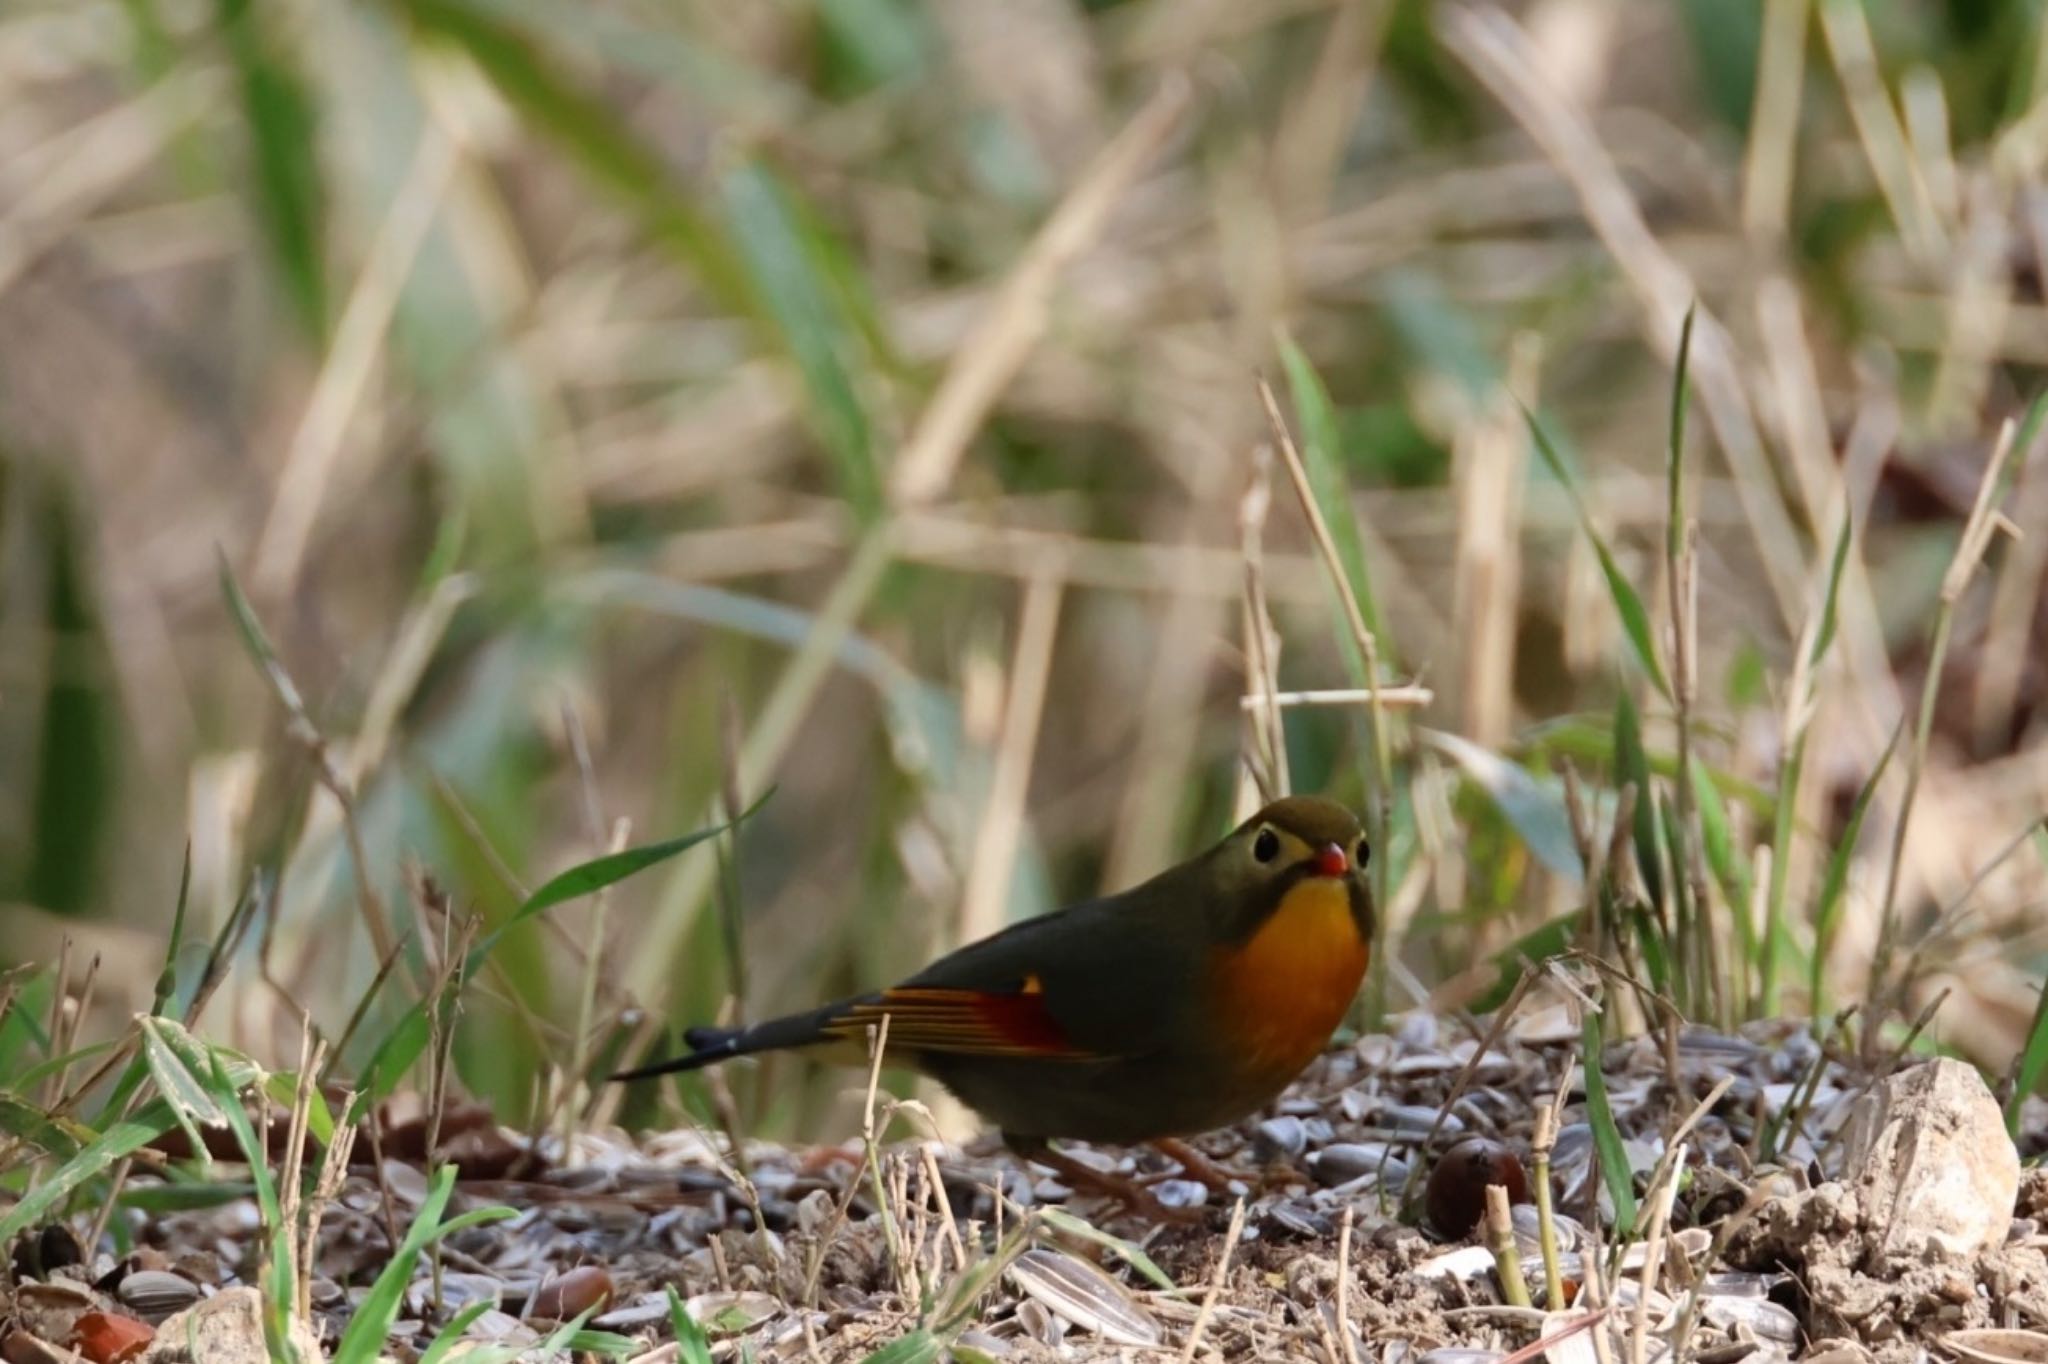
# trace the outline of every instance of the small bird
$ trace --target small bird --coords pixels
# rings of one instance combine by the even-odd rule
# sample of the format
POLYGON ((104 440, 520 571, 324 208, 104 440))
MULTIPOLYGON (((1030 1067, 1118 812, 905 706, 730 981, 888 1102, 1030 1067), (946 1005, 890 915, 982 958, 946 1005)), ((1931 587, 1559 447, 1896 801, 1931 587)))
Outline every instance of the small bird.
POLYGON ((1145 1211, 1163 1212, 1149 1194, 1054 1149, 1056 1137, 1112 1144, 1151 1143, 1176 1160, 1190 1176, 1220 1187, 1231 1177, 1179 1139, 1229 1124, 1269 1103, 1324 1048, 1352 1001, 1368 965, 1375 913, 1365 875, 1370 850, 1352 811, 1322 798, 1291 795, 1271 803, 1209 849, 1129 890, 1031 918, 954 951, 894 987, 740 1028, 697 1027, 684 1033, 690 1052, 613 1076, 627 1081, 700 1068, 738 1056, 787 1049, 814 1049, 856 1060, 869 1030, 887 1017, 887 1053, 937 1080, 996 1127, 1014 1153, 1145 1211))

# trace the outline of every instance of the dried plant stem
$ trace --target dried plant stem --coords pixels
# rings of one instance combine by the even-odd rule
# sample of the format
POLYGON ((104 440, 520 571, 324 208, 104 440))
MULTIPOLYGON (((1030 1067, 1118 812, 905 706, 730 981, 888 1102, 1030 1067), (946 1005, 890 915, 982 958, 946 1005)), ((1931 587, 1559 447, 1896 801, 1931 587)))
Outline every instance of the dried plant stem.
POLYGON ((1214 1309, 1221 1296, 1226 1283, 1230 1261, 1244 1228, 1245 1202, 1240 1198, 1234 1205, 1231 1220, 1209 1286, 1179 1357, 1182 1364, 1186 1364, 1193 1359, 1214 1309))
POLYGON ((1652 1216, 1646 1253, 1641 1272, 1640 1289, 1635 1303, 1630 1341, 1632 1364, 1647 1364, 1649 1339, 1648 1305, 1661 1273, 1664 1245, 1680 1176, 1684 1169, 1685 1145, 1679 1141, 1672 1149, 1676 1158, 1671 1160, 1666 1178, 1658 1187, 1652 1202, 1652 1216))
POLYGON ((2005 523, 1992 504, 2002 485, 2004 470, 2015 448, 2016 424, 2009 417, 2002 425, 1954 555, 1942 580, 1912 745, 1908 751, 1905 785, 1894 827, 1880 908, 1879 929, 1866 1000, 1866 1055, 1889 1010, 1887 994, 1898 929, 1897 903, 1907 838, 1924 767, 1957 604, 1974 575, 1994 533, 2005 523))
POLYGON ((1254 448, 1251 473, 1239 507, 1239 530, 1244 572, 1244 589, 1242 630, 1245 642, 1246 687, 1239 706, 1247 715, 1245 734, 1245 768, 1257 787, 1261 804, 1291 790, 1285 747, 1285 733, 1279 700, 1279 637, 1272 622, 1265 589, 1263 531, 1271 501, 1270 450, 1264 445, 1254 448))
POLYGON ((1354 1208, 1347 1201, 1341 1214, 1336 1305, 1337 1320, 1335 1328, 1344 1364, 1358 1364, 1357 1353, 1353 1345, 1349 1314, 1349 1296, 1351 1252, 1354 1226, 1354 1208))

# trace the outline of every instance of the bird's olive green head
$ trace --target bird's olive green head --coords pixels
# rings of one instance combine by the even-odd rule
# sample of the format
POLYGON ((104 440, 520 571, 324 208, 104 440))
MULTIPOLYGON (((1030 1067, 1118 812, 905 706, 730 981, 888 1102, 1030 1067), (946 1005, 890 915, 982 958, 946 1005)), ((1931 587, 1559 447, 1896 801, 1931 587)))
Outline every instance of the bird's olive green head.
POLYGON ((1241 825, 1200 859, 1204 874, 1212 889, 1212 926, 1223 942, 1248 937, 1271 915, 1291 888, 1311 878, 1325 877, 1344 881, 1349 891, 1353 916, 1364 939, 1371 937, 1373 910, 1366 874, 1371 853, 1357 817, 1341 804, 1314 796, 1291 796, 1272 802, 1241 825))

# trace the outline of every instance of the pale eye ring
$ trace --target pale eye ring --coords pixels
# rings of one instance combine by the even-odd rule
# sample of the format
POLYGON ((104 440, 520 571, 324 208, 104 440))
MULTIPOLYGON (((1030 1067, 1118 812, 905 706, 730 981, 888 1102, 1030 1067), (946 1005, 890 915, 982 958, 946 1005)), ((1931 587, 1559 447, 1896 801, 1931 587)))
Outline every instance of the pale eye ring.
POLYGON ((1280 852, 1280 840, 1272 828, 1268 827, 1260 830, 1255 839, 1252 848, 1254 859, 1263 864, 1273 862, 1280 852))

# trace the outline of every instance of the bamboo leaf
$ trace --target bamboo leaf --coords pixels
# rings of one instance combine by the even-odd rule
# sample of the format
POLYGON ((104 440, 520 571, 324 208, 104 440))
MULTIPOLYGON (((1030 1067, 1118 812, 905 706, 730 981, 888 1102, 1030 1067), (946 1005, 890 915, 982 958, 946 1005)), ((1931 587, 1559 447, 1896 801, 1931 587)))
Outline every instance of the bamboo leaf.
POLYGON ((1604 1043, 1600 1014, 1587 1008, 1582 1019, 1583 1067, 1588 1122, 1592 1130, 1601 1175, 1615 1208, 1617 1228, 1633 1227, 1636 1216, 1636 1200, 1625 1145, 1613 1115, 1602 1069, 1604 1043))
POLYGON ((1636 590, 1621 571, 1604 538, 1597 533, 1565 461, 1551 436, 1533 412, 1523 407, 1523 415, 1539 453, 1550 472, 1567 491, 1583 531, 1594 548, 1605 582, 1637 661, 1661 695, 1670 700, 1672 693, 1658 658, 1650 616, 1636 590))

